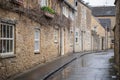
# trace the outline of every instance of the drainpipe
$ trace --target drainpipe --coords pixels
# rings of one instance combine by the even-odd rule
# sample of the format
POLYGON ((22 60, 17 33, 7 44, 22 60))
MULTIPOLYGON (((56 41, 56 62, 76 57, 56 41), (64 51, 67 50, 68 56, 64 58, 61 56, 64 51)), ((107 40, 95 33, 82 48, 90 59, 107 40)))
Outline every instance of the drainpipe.
POLYGON ((81 31, 81 41, 82 47, 81 45, 82 49, 82 53, 83 51, 83 31, 81 31))
POLYGON ((74 34, 74 38, 73 42, 74 40, 73 45, 73 52, 77 52, 75 50, 76 45, 75 47, 76 40, 76 36, 75 38, 76 33, 75 29, 76 31, 76 14, 75 16, 75 21, 73 27, 74 25, 73 30, 74 34))
POLYGON ((92 39, 92 30, 91 33, 91 53, 92 51, 92 42, 93 44, 92 39))
MULTIPOLYGON (((75 54, 75 25, 72 26, 74 26, 73 29, 74 36, 73 43, 73 51, 75 54)), ((75 22, 76 22, 76 21, 75 20, 75 22)))
MULTIPOLYGON (((62 26, 60 26, 60 57, 62 54, 62 26)), ((61 1, 60 6, 61 9, 60 14, 60 24, 62 20, 62 11, 63 7, 62 9, 63 5, 62 6, 63 2, 64 1, 61 1)))

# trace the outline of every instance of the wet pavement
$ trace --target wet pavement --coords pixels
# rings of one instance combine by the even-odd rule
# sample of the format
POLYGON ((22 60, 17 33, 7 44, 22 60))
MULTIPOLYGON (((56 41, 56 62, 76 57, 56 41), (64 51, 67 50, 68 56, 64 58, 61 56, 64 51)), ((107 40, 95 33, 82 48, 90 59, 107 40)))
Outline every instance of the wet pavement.
POLYGON ((104 52, 89 54, 83 56, 71 63, 67 66, 62 69, 53 75, 46 79, 47 80, 117 80, 111 77, 113 77, 113 76, 111 72, 112 70, 111 66, 109 62, 109 60, 113 54, 114 54, 112 50, 108 50, 110 51, 104 52))

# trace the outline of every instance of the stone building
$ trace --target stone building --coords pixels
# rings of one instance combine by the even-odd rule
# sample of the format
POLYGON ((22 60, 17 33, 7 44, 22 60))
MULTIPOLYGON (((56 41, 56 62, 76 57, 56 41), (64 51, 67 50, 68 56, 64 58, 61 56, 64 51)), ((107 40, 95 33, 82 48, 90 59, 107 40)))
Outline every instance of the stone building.
POLYGON ((91 17, 92 13, 91 15, 91 10, 87 5, 82 2, 80 1, 82 0, 78 0, 78 2, 77 6, 78 4, 77 9, 76 18, 75 33, 75 37, 74 35, 75 39, 75 52, 79 52, 88 51, 92 49, 90 48, 91 46, 90 47, 91 43, 90 45, 91 39, 90 35, 91 33, 91 17))
POLYGON ((93 16, 92 15, 92 19, 91 23, 92 21, 91 26, 91 50, 94 50, 92 51, 96 50, 100 51, 98 50, 104 50, 105 48, 105 30, 101 24, 100 23, 98 19, 93 16))
MULTIPOLYGON (((73 36, 70 32, 71 20, 69 17, 68 13, 71 12, 71 13, 75 11, 74 8, 61 0, 55 0, 53 3, 53 0, 38 0, 40 1, 34 0, 36 1, 30 0, 23 0, 25 1, 19 0, 0 0, 0 25, 0 80, 1 80, 5 79, 22 72, 30 68, 37 66, 38 64, 42 64, 55 59, 61 56, 62 55, 67 55, 71 53, 73 53, 73 46, 70 46, 73 41, 71 40, 69 35, 73 36), (51 15, 49 12, 45 12, 44 9, 45 8, 52 10, 51 15), (63 5, 67 7, 69 9, 64 8, 63 5)), ((74 18, 74 14, 70 16, 74 18)))
POLYGON ((120 0, 115 0, 116 10, 116 26, 114 27, 115 41, 115 46, 114 50, 115 54, 115 58, 116 68, 119 73, 119 77, 120 75, 120 0))
POLYGON ((102 24, 101 26, 100 23, 97 19, 96 20, 92 14, 92 11, 90 7, 82 2, 81 0, 78 0, 77 11, 76 17, 75 32, 74 30, 75 34, 75 52, 81 52, 95 50, 103 50, 105 49, 105 45, 102 45, 102 44, 106 42, 103 40, 102 42, 102 37, 103 39, 105 38, 105 34, 103 33, 105 33, 105 29, 102 28, 102 24), (93 34, 92 36, 93 28, 94 27, 97 26, 98 26, 96 33, 97 32, 96 38, 98 39, 96 42, 92 40, 92 38, 93 34), (101 44, 101 46, 99 44, 99 49, 98 47, 98 43, 101 44), (96 47, 95 49, 95 45, 96 43, 96 47), (102 46, 104 47, 102 48, 101 48, 102 46), (101 29, 101 33, 100 31, 101 29), (93 44, 94 42, 94 45, 93 44), (94 50, 93 48, 94 47, 94 50))
POLYGON ((107 45, 106 43, 106 48, 114 48, 114 42, 113 44, 114 38, 114 34, 112 30, 115 24, 115 6, 101 6, 99 7, 92 7, 92 12, 95 17, 98 18, 98 19, 103 27, 105 28, 106 32, 106 41, 107 45))

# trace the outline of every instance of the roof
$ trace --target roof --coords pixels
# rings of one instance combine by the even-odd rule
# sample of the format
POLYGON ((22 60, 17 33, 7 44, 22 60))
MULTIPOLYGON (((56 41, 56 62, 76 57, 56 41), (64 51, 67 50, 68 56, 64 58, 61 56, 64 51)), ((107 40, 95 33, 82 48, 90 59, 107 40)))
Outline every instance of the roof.
POLYGON ((97 17, 102 16, 115 16, 115 6, 110 6, 104 7, 106 6, 103 6, 99 7, 92 7, 92 14, 97 17))
POLYGON ((79 2, 91 10, 91 6, 87 4, 85 4, 83 0, 78 0, 78 2, 79 2))
POLYGON ((104 28, 109 27, 111 27, 111 20, 109 19, 99 19, 100 23, 104 28))

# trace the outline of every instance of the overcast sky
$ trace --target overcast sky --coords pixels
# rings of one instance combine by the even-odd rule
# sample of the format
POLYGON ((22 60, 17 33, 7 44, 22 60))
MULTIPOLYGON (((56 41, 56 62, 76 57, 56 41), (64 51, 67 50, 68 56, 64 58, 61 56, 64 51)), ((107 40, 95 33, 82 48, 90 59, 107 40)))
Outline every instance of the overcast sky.
POLYGON ((84 0, 82 1, 89 2, 89 5, 94 6, 114 6, 114 4, 115 0, 84 0))

